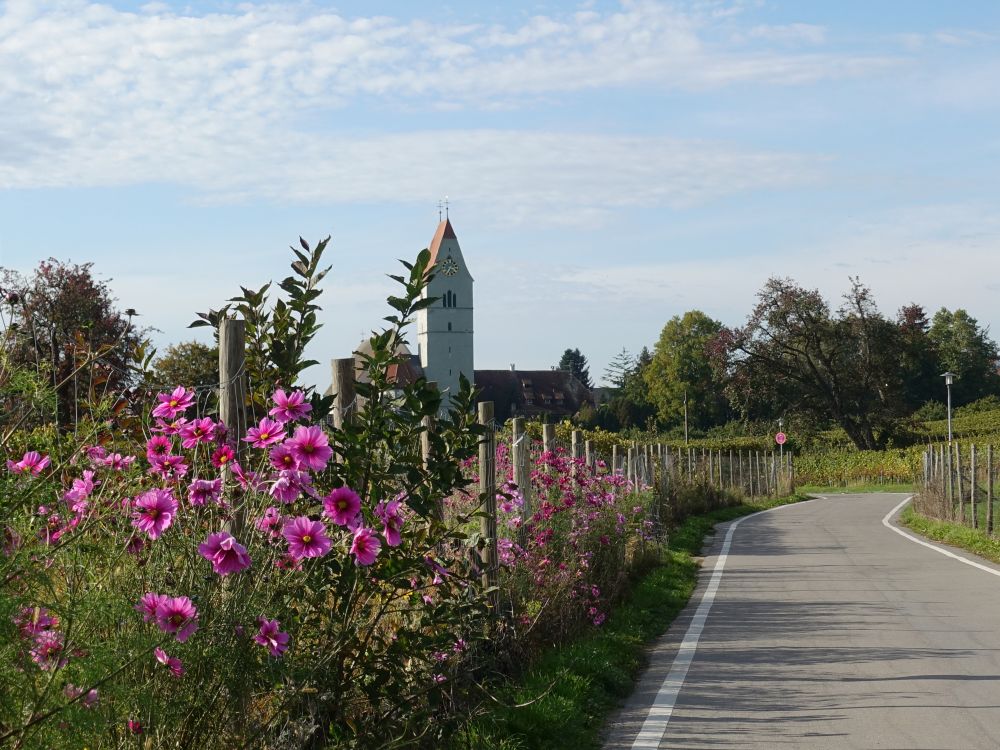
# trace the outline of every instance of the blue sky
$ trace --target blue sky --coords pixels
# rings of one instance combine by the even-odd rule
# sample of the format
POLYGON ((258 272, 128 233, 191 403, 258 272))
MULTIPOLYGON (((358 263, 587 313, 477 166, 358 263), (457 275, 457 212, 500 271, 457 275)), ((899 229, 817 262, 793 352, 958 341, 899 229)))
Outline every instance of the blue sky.
MULTIPOLYGON (((669 317, 697 307, 730 325, 743 321, 767 276, 789 276, 836 299, 855 275, 872 287, 884 313, 915 300, 929 309, 962 307, 1000 332, 1000 183, 1000 4, 993 2, 724 2, 284 3, 14 2, 0 3, 0 265, 27 271, 45 256, 92 262, 125 306, 138 308, 160 346, 198 336, 184 328, 195 311, 218 305, 238 289, 285 276, 290 242, 333 235, 322 329, 311 355, 322 361, 347 354, 383 315, 396 258, 412 258, 433 236, 439 198, 449 195, 453 222, 476 282, 477 367, 548 367, 566 347, 580 347, 597 376, 617 350, 652 345, 669 317)), ((309 374, 325 387, 325 367, 309 374)))

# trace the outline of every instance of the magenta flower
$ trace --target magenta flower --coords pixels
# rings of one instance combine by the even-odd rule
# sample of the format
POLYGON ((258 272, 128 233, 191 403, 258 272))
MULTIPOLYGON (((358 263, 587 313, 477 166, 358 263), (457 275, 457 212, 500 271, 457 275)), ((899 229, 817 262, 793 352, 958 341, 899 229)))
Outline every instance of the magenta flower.
POLYGON ((87 501, 95 488, 94 471, 88 469, 83 472, 84 476, 73 480, 71 488, 64 493, 63 498, 70 506, 73 511, 78 514, 82 514, 86 512, 88 505, 87 501))
POLYGON ((157 419, 156 427, 152 428, 152 432, 158 433, 166 436, 170 436, 179 434, 181 430, 188 420, 183 417, 179 417, 168 422, 163 419, 157 419))
POLYGON ((258 617, 259 631, 253 638, 254 642, 267 648, 273 657, 280 658, 288 648, 289 636, 286 632, 279 631, 280 625, 277 620, 268 620, 263 617, 258 617))
POLYGON ((140 599, 139 603, 134 606, 134 609, 142 614, 144 622, 153 622, 156 618, 156 611, 159 606, 169 601, 169 596, 151 592, 147 592, 140 599))
POLYGON ((162 648, 156 647, 154 650, 154 655, 157 661, 169 668, 174 677, 179 678, 185 673, 181 659, 168 656, 162 648))
POLYGON ((222 484, 221 477, 214 480, 208 480, 196 479, 190 485, 188 491, 188 498, 191 505, 196 506, 200 506, 209 501, 214 502, 218 502, 221 496, 222 484))
POLYGON ((355 564, 367 566, 373 564, 381 548, 381 543, 372 530, 364 527, 360 527, 354 532, 353 542, 350 551, 356 557, 355 564))
POLYGON ((32 659, 42 670, 47 671, 65 666, 67 662, 65 655, 65 638, 60 632, 53 630, 45 630, 33 635, 33 644, 29 651, 32 659))
POLYGON ((149 474, 154 475, 160 475, 167 479, 178 479, 185 476, 188 473, 189 467, 184 461, 184 457, 179 455, 167 455, 160 459, 152 462, 149 470, 149 474))
POLYGON ((361 510, 361 498, 354 490, 347 486, 333 489, 323 500, 324 514, 339 526, 348 526, 357 516, 361 510))
POLYGON ((292 438, 288 442, 294 456, 303 466, 314 471, 320 471, 325 468, 333 452, 328 443, 328 439, 322 428, 317 426, 308 427, 304 426, 298 426, 292 438))
POLYGON ((243 440, 250 443, 253 447, 262 448, 282 441, 286 434, 283 425, 279 422, 270 419, 265 417, 260 421, 258 426, 248 429, 247 435, 243 440))
POLYGON ((64 695, 71 700, 80 698, 80 704, 86 709, 94 708, 99 703, 99 694, 97 689, 91 689, 84 694, 83 688, 79 688, 71 683, 67 683, 63 690, 64 695))
POLYGON ((296 459, 289 444, 283 443, 272 448, 269 453, 269 458, 271 465, 280 470, 291 470, 300 468, 298 459, 296 459))
POLYGON ((204 543, 198 546, 199 554, 212 563, 213 569, 216 574, 224 576, 230 573, 238 572, 250 566, 251 560, 245 547, 237 542, 235 538, 227 532, 223 531, 209 535, 204 543))
POLYGON ((60 622, 57 617, 51 615, 45 607, 26 607, 13 617, 13 622, 18 628, 23 638, 30 638, 39 633, 57 627, 60 622))
POLYGON ((276 539, 280 537, 282 533, 282 528, 285 522, 284 518, 277 507, 269 506, 265 511, 262 517, 257 520, 255 525, 258 531, 267 535, 272 539, 276 539))
POLYGON ((7 459, 7 467, 10 472, 17 474, 29 474, 32 476, 37 476, 46 468, 50 465, 50 458, 35 451, 27 451, 17 463, 7 459))
POLYGON ((151 416, 171 420, 183 413, 194 403, 194 392, 186 390, 184 387, 178 387, 170 394, 158 393, 157 398, 160 403, 153 409, 151 416))
POLYGON ((165 435, 154 435, 146 442, 146 454, 147 458, 151 463, 159 461, 171 454, 173 445, 171 439, 165 435))
POLYGON ((136 460, 136 456, 123 456, 119 453, 114 453, 108 455, 100 461, 100 465, 115 471, 123 471, 129 467, 136 460))
POLYGON ((240 463, 233 461, 232 466, 233 474, 243 490, 258 492, 265 488, 265 484, 258 476, 256 472, 244 470, 240 463))
POLYGON ((312 406, 305 402, 305 395, 301 390, 296 390, 286 395, 283 389, 278 389, 271 397, 276 406, 270 410, 269 414, 277 420, 283 423, 292 422, 302 418, 312 410, 312 406))
POLYGON ((269 494, 277 500, 284 503, 289 504, 295 501, 304 493, 311 496, 317 496, 311 484, 312 480, 309 474, 303 471, 293 470, 283 470, 278 473, 270 487, 269 494))
POLYGON ((187 596, 168 598, 157 605, 155 615, 156 623, 163 632, 174 633, 177 641, 183 643, 198 629, 198 618, 197 609, 187 596))
POLYGON ((141 735, 143 732, 143 728, 141 722, 137 720, 133 719, 128 719, 127 724, 128 730, 134 735, 141 735))
POLYGON ((379 502, 375 510, 375 515, 382 521, 384 526, 383 533, 389 546, 394 547, 401 545, 401 536, 400 532, 403 524, 403 517, 400 511, 401 505, 399 500, 379 502))
POLYGON ((313 521, 304 515, 288 521, 285 525, 282 533, 288 543, 289 554, 296 559, 307 557, 320 557, 328 553, 332 545, 331 541, 326 535, 326 529, 323 523, 319 521, 313 521))
POLYGON ((186 449, 192 449, 199 443, 209 443, 215 441, 215 435, 216 425, 211 418, 201 418, 192 420, 183 426, 180 431, 180 436, 182 440, 182 447, 186 449))
POLYGON ((139 496, 135 503, 137 509, 133 514, 132 525, 147 534, 151 539, 156 540, 172 523, 178 509, 178 504, 169 489, 152 489, 139 496))
POLYGON ((212 463, 215 468, 220 469, 228 465, 234 461, 235 457, 233 449, 227 445, 223 445, 218 448, 212 453, 211 460, 212 463))

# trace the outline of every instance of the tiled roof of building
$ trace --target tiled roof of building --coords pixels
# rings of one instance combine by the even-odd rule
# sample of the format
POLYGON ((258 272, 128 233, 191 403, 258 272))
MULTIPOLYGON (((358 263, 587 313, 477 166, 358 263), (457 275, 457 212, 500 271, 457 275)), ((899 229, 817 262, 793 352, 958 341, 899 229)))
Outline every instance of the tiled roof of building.
POLYGON ((437 258, 441 243, 445 239, 457 239, 456 235, 449 219, 446 218, 439 223, 429 248, 431 255, 430 263, 429 267, 431 267, 437 262, 437 258))
POLYGON ((498 420, 504 420, 512 416, 536 416, 547 414, 554 416, 569 416, 575 414, 584 403, 593 403, 593 398, 589 389, 568 371, 558 370, 475 370, 475 386, 480 392, 477 401, 494 401, 494 412, 498 420))

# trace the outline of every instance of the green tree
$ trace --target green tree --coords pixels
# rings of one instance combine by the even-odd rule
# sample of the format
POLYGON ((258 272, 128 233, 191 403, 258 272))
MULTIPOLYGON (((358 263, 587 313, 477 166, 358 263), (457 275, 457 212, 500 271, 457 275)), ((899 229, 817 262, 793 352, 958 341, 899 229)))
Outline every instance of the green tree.
POLYGON ((832 421, 841 427, 859 449, 882 449, 899 426, 900 418, 906 413, 900 369, 901 338, 898 325, 879 314, 869 290, 855 279, 840 308, 833 312, 817 290, 806 290, 789 279, 770 279, 758 295, 758 303, 743 328, 722 330, 712 349, 717 367, 728 379, 728 391, 745 412, 791 413, 811 422, 832 421))
POLYGON ((170 388, 180 385, 195 389, 198 394, 198 404, 200 412, 213 412, 217 407, 217 395, 215 386, 219 383, 219 354, 217 345, 210 346, 196 341, 190 341, 169 345, 163 354, 153 362, 150 377, 152 384, 160 388, 170 388))
POLYGON ((729 412, 723 386, 715 379, 710 347, 722 328, 722 324, 699 310, 691 310, 680 316, 675 316, 664 326, 649 364, 643 371, 644 382, 661 421, 669 426, 683 423, 685 399, 688 405, 689 424, 702 430, 725 422, 729 412))
POLYGON ((120 311, 107 283, 94 277, 91 263, 76 264, 50 258, 41 262, 29 278, 12 270, 0 268, 0 285, 10 307, 12 336, 7 346, 12 363, 25 366, 45 377, 55 390, 57 399, 55 418, 58 424, 67 425, 84 416, 88 407, 105 397, 115 395, 136 382, 137 376, 130 366, 142 334, 131 323, 132 310, 120 311))
POLYGON ((652 360, 652 355, 646 346, 636 358, 624 349, 612 360, 604 374, 605 381, 610 383, 618 389, 610 400, 599 407, 593 421, 604 429, 615 431, 633 428, 650 428, 654 426, 656 410, 649 398, 643 375, 652 360))
POLYGON ((941 401, 944 395, 942 381, 940 375, 943 371, 935 342, 929 335, 930 323, 922 306, 914 303, 900 309, 897 316, 901 347, 900 356, 900 371, 903 382, 903 399, 907 408, 914 411, 931 401, 941 401))
POLYGON ((593 388, 593 383, 590 376, 588 363, 586 358, 578 348, 576 349, 566 349, 559 361, 557 369, 571 372, 576 378, 588 388, 593 388))
MULTIPOLYGON (((1000 378, 997 374, 998 346, 979 325, 976 319, 972 317, 962 308, 952 312, 942 307, 934 316, 927 334, 937 351, 941 369, 938 374, 948 370, 959 375, 952 389, 953 401, 956 405, 966 404, 988 395, 1000 393, 1000 378)), ((938 390, 944 389, 938 376, 938 390)))

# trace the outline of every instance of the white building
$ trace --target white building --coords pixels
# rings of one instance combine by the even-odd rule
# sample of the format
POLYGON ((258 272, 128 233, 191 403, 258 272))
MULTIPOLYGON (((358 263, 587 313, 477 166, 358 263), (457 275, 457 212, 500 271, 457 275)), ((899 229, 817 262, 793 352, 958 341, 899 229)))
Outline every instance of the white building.
POLYGON ((424 289, 423 296, 438 299, 432 305, 418 312, 417 325, 418 355, 426 380, 436 383, 443 396, 442 408, 448 408, 450 395, 459 391, 460 375, 464 374, 470 382, 474 382, 474 318, 473 278, 467 266, 450 220, 445 218, 438 226, 429 249, 431 254, 430 266, 435 276, 424 289))

